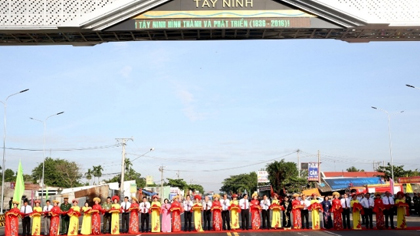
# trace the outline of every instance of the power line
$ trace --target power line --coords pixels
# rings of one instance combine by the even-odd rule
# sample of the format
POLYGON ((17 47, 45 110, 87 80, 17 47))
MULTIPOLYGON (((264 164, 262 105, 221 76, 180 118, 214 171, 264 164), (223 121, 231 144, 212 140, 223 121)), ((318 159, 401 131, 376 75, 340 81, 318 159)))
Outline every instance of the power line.
POLYGON ((224 171, 229 170, 242 168, 256 165, 278 160, 279 158, 283 158, 291 155, 297 152, 295 151, 292 152, 279 157, 272 159, 259 162, 246 165, 241 166, 237 166, 233 167, 220 169, 204 170, 174 170, 166 169, 164 170, 170 171, 174 171, 191 172, 211 172, 224 171))
MULTIPOLYGON (((112 144, 114 145, 97 146, 91 147, 73 148, 63 148, 49 149, 52 151, 57 152, 61 152, 78 151, 91 150, 104 149, 117 147, 121 146, 118 144, 112 144)), ((42 152, 43 150, 44 149, 39 149, 21 148, 11 147, 6 147, 6 149, 10 150, 21 151, 25 151, 42 152)))

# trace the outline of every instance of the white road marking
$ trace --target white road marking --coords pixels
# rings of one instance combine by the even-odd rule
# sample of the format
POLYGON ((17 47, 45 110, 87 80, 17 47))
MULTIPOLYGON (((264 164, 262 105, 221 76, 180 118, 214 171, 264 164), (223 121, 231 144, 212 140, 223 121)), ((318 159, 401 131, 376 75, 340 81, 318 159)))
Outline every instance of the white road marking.
POLYGON ((340 236, 342 235, 338 234, 328 231, 324 231, 324 232, 329 234, 332 235, 336 236, 340 236))

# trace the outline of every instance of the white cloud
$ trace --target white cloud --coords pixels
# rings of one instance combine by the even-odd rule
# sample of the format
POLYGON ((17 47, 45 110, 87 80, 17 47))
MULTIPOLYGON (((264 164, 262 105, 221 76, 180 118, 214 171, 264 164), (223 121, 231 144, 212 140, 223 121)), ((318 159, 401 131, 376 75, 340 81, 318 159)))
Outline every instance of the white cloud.
POLYGON ((194 95, 189 91, 186 89, 179 86, 177 86, 176 96, 180 99, 184 106, 185 107, 181 110, 184 112, 185 116, 189 118, 191 121, 202 120, 206 118, 208 114, 204 113, 201 113, 196 110, 196 100, 194 99, 194 95))
POLYGON ((121 75, 126 78, 130 77, 130 75, 132 71, 132 67, 130 66, 124 66, 120 71, 121 75))

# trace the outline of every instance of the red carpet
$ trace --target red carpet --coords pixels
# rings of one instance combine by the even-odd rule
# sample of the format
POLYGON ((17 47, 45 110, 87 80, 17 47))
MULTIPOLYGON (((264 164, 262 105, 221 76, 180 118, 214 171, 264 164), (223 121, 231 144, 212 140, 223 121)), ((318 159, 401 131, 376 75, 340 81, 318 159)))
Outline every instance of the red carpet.
MULTIPOLYGON (((194 231, 188 232, 182 231, 178 232, 162 233, 164 232, 158 233, 150 233, 152 232, 144 233, 139 233, 139 235, 168 235, 173 234, 171 235, 182 234, 182 235, 189 234, 208 234, 223 233, 225 234, 229 232, 233 233, 234 232, 242 233, 263 232, 281 232, 285 231, 298 232, 305 232, 314 231, 310 229, 298 229, 300 230, 292 229, 288 230, 282 229, 275 229, 267 230, 263 229, 257 230, 253 230, 249 229, 251 230, 241 230, 221 231, 210 231, 198 232, 194 231)), ((335 230, 331 229, 331 230, 322 229, 318 231, 329 231, 333 232, 348 231, 354 231, 352 230, 335 230)), ((367 229, 363 228, 362 231, 387 231, 387 230, 367 229)), ((403 230, 420 230, 420 227, 407 227, 409 228, 403 230)), ((128 236, 132 234, 119 234, 128 236)), ((111 234, 102 234, 105 235, 109 235, 111 234)), ((394 229, 395 230, 400 230, 398 229, 394 229)), ((388 229, 388 230, 392 230, 392 229, 388 229)))

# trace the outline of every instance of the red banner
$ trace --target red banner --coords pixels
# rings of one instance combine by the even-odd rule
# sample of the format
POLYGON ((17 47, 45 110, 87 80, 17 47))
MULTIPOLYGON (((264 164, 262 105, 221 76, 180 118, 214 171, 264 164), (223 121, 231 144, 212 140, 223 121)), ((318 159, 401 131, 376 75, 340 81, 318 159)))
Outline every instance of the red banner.
POLYGON ((400 177, 398 178, 398 182, 402 184, 413 183, 420 183, 420 176, 415 176, 411 177, 400 177))

